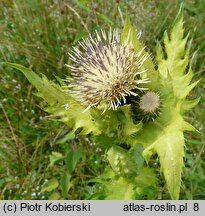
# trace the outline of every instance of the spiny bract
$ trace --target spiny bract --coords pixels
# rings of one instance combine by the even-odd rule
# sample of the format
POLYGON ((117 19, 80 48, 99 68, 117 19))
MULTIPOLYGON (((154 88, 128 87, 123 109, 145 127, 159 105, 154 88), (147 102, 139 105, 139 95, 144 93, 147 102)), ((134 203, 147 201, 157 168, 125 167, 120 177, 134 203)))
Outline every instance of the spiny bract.
POLYGON ((118 106, 126 103, 126 97, 131 95, 136 96, 136 89, 144 89, 139 85, 149 81, 140 77, 140 74, 146 72, 141 69, 143 62, 147 59, 148 55, 142 55, 143 48, 140 52, 136 53, 131 42, 129 42, 129 36, 123 44, 120 43, 120 35, 117 29, 113 30, 110 29, 109 33, 107 34, 103 31, 87 38, 79 42, 79 47, 74 47, 71 53, 69 53, 71 59, 74 65, 67 65, 72 71, 73 78, 71 83, 74 87, 74 91, 78 98, 87 106, 86 110, 93 106, 103 105, 104 110, 111 109, 116 110, 118 106))

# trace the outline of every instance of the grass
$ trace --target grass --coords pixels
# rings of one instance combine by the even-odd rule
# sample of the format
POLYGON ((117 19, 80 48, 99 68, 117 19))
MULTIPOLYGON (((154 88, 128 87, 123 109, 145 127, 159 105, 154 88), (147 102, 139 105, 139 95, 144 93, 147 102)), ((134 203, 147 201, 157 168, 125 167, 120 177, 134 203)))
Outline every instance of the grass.
MULTIPOLYGON (((46 114, 39 108, 40 100, 33 95, 34 89, 21 74, 0 66, 0 78, 1 82, 0 91, 0 123, 0 199, 90 199, 93 193, 98 190, 98 185, 89 180, 100 175, 107 163, 102 159, 104 155, 103 148, 97 148, 87 137, 75 136, 69 133, 69 129, 60 123, 50 121, 46 114), (69 168, 68 163, 71 159, 70 152, 77 158, 73 162, 73 169, 69 168), (67 175, 69 169, 72 177, 67 175)), ((108 2, 102 1, 77 0, 67 1, 21 0, 17 1, 3 0, 0 3, 0 61, 9 61, 19 63, 29 67, 38 73, 43 73, 51 79, 55 76, 64 77, 70 73, 64 65, 69 61, 67 53, 73 45, 85 35, 99 29, 107 29, 111 26, 122 28, 126 10, 128 11, 138 30, 142 32, 141 36, 150 50, 155 50, 156 42, 162 40, 163 32, 171 26, 179 8, 180 1, 174 1, 171 6, 169 1, 112 0, 108 2)), ((205 99, 204 89, 205 85, 205 50, 203 14, 205 4, 203 0, 197 2, 189 0, 184 3, 185 28, 192 40, 192 45, 190 51, 190 57, 192 57, 192 66, 197 78, 201 78, 200 85, 190 94, 191 99, 201 95, 201 101, 187 116, 188 120, 198 129, 200 133, 189 133, 186 137, 186 153, 181 194, 181 199, 205 199, 205 163, 204 145, 205 141, 204 127, 205 99)), ((165 189, 163 177, 160 181, 159 190, 157 197, 163 199, 170 199, 165 189)))

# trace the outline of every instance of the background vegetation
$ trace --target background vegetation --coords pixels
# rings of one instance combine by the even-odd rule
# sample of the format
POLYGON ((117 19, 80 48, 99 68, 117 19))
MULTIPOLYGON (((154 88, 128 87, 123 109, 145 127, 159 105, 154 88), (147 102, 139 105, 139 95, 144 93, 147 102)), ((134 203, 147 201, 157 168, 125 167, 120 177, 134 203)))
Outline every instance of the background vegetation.
MULTIPOLYGON (((205 98, 204 90, 205 86, 205 27, 203 21, 205 6, 205 0, 168 1, 148 0, 113 0, 109 1, 91 0, 0 0, 0 62, 7 61, 19 63, 31 68, 38 73, 46 75, 49 79, 53 79, 57 76, 63 78, 70 73, 64 65, 69 61, 67 53, 81 38, 98 29, 105 29, 111 26, 121 28, 123 24, 126 10, 128 10, 133 23, 141 33, 141 37, 152 52, 155 48, 156 43, 162 39, 164 31, 170 28, 179 9, 180 2, 184 2, 184 10, 185 30, 189 32, 191 65, 195 73, 196 80, 201 77, 201 82, 190 95, 191 99, 201 95, 201 102, 187 115, 187 120, 197 128, 200 133, 186 133, 186 155, 180 199, 205 199, 205 134, 204 130, 205 98)), ((100 175, 106 166, 105 153, 102 147, 96 146, 88 137, 84 137, 77 134, 70 133, 70 129, 60 123, 51 121, 50 117, 39 108, 41 101, 33 94, 35 90, 19 72, 0 66, 0 154, 0 199, 91 199, 98 189, 99 185, 90 180, 100 175)), ((170 199, 162 176, 158 184, 157 194, 155 191, 155 199, 170 199)), ((154 167, 159 174, 159 163, 154 163, 150 165, 154 167)))

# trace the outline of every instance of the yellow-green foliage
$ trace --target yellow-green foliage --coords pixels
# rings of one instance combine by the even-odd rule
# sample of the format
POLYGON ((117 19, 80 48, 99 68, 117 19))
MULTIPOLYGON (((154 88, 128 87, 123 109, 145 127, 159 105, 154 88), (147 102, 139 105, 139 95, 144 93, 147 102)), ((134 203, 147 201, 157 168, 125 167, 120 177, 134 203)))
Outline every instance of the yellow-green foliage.
MULTIPOLYGON (((147 76, 149 77, 150 81, 148 88, 159 93, 161 98, 162 107, 161 112, 155 121, 144 124, 141 131, 135 136, 134 141, 142 144, 145 149, 143 154, 148 163, 153 152, 156 152, 160 158, 161 170, 164 174, 168 189, 172 199, 178 199, 180 190, 181 180, 181 175, 183 166, 184 148, 184 137, 183 132, 186 130, 195 130, 192 126, 183 119, 184 112, 196 105, 199 100, 188 101, 186 97, 192 89, 196 86, 197 82, 190 84, 193 74, 192 70, 188 66, 188 54, 186 50, 186 42, 188 37, 184 38, 183 19, 180 14, 177 19, 169 37, 166 32, 164 38, 164 51, 159 44, 157 48, 157 55, 158 69, 155 71, 150 58, 143 66, 148 69, 147 76)), ((141 49, 141 46, 135 45, 136 53, 141 49)), ((125 23, 130 27, 131 31, 134 31, 130 24, 129 20, 125 23)), ((133 35, 131 40, 138 40, 137 39, 136 33, 134 38, 133 35)), ((129 28, 126 29, 127 33, 129 28)), ((135 41, 132 43, 137 44, 135 41)))

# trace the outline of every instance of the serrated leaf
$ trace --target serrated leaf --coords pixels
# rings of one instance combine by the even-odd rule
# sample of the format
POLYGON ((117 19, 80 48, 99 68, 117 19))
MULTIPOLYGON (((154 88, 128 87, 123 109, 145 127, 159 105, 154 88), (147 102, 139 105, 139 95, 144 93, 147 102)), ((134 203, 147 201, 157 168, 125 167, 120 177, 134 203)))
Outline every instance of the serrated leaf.
POLYGON ((182 113, 184 113, 194 107, 199 103, 200 99, 201 98, 195 98, 197 99, 189 100, 184 100, 182 103, 181 109, 182 113))
POLYGON ((147 196, 147 199, 156 199, 157 185, 157 177, 154 169, 147 167, 143 167, 143 168, 140 173, 136 178, 135 176, 135 183, 136 187, 135 192, 135 199, 142 199, 142 196, 145 195, 147 196))
POLYGON ((134 158, 132 158, 129 152, 118 146, 113 146, 112 149, 111 147, 107 153, 107 158, 111 166, 111 167, 116 174, 116 175, 127 176, 131 177, 132 176, 136 176, 138 171, 138 164, 136 164, 134 158))
POLYGON ((153 153, 157 153, 160 159, 161 170, 164 174, 168 189, 170 193, 172 199, 178 199, 180 190, 181 180, 181 174, 183 166, 184 148, 184 138, 183 131, 188 130, 194 130, 194 127, 188 123, 184 121, 180 113, 180 103, 174 107, 171 107, 164 109, 161 115, 158 119, 151 123, 145 125, 143 129, 137 136, 136 142, 142 143, 145 149, 143 153, 144 157, 148 162, 153 153))
POLYGON ((103 134, 106 134, 106 136, 110 137, 114 135, 116 131, 120 124, 120 123, 115 112, 112 110, 106 110, 102 117, 102 111, 97 109, 91 109, 91 115, 96 124, 99 129, 99 130, 103 132, 103 134))
POLYGON ((128 178, 116 177, 112 171, 108 169, 103 176, 101 176, 100 180, 96 182, 98 182, 105 186, 105 191, 106 195, 105 199, 120 200, 141 199, 144 195, 148 198, 153 199, 155 198, 157 185, 156 186, 157 180, 157 178, 155 173, 154 170, 148 167, 144 167, 137 176, 132 179, 132 180, 128 178))
POLYGON ((143 154, 146 159, 149 159, 150 155, 154 152, 158 152, 157 153, 160 159, 161 169, 164 174, 168 189, 173 200, 174 199, 178 199, 179 197, 180 188, 181 182, 181 174, 183 166, 184 148, 184 138, 183 134, 184 122, 182 118, 179 114, 174 114, 173 112, 173 116, 171 120, 171 123, 165 126, 164 124, 163 128, 158 129, 160 131, 154 140, 144 151, 143 154))
POLYGON ((107 188, 107 192, 106 190, 107 195, 105 199, 108 200, 130 200, 132 199, 134 194, 133 185, 134 184, 130 183, 125 179, 121 177, 117 180, 114 180, 109 183, 106 188, 107 188))
MULTIPOLYGON (((175 96, 179 98, 180 99, 182 99, 186 97, 191 89, 191 87, 189 85, 193 77, 193 71, 190 69, 188 73, 183 76, 179 77, 173 79, 173 89, 175 96)), ((181 69, 184 70, 186 69, 181 69)))
MULTIPOLYGON (((145 50, 145 45, 139 40, 139 36, 137 34, 136 30, 132 25, 129 18, 128 14, 126 14, 126 18, 125 23, 123 29, 121 33, 121 43, 124 43, 129 37, 129 41, 132 43, 136 53, 140 53, 138 52, 142 51, 142 54, 140 55, 144 55, 148 56, 148 54, 145 50), (142 50, 143 48, 143 52, 142 50)), ((151 88, 155 89, 158 85, 158 81, 156 78, 156 73, 157 73, 155 69, 154 64, 152 61, 151 57, 149 56, 144 62, 142 66, 142 70, 147 70, 147 76, 150 80, 151 81, 149 84, 151 88)))
POLYGON ((186 97, 189 93, 198 83, 198 81, 194 83, 190 84, 193 76, 193 73, 191 69, 189 69, 188 73, 185 73, 188 66, 188 56, 186 50, 186 44, 188 37, 183 38, 183 32, 184 34, 183 25, 183 21, 182 17, 178 19, 174 27, 171 32, 170 36, 165 32, 164 37, 165 51, 167 56, 165 59, 165 56, 160 45, 157 46, 158 71, 161 76, 161 82, 165 87, 171 84, 173 93, 177 98, 182 99, 186 97))
POLYGON ((63 94, 58 85, 55 84, 48 81, 46 77, 44 76, 41 78, 30 69, 18 64, 6 62, 4 64, 11 67, 21 71, 26 77, 30 83, 36 87, 41 94, 42 98, 48 103, 53 105, 54 104, 59 102, 63 104, 66 101, 70 98, 68 95, 63 94))
POLYGON ((142 143, 145 149, 143 153, 144 157, 148 161, 153 153, 156 152, 160 159, 161 169, 165 177, 168 189, 172 199, 178 199, 180 190, 181 180, 181 174, 183 166, 184 148, 184 137, 183 132, 186 130, 194 130, 196 129, 184 120, 182 114, 183 113, 195 105, 198 101, 197 99, 193 101, 189 102, 185 99, 191 90, 197 85, 198 81, 194 83, 191 83, 193 73, 191 69, 186 73, 188 65, 188 53, 186 50, 186 44, 188 36, 184 38, 183 19, 181 15, 179 15, 171 32, 170 37, 166 32, 164 33, 165 55, 160 45, 158 45, 157 50, 159 84, 156 90, 160 93, 162 103, 161 112, 158 117, 154 122, 150 122, 144 125, 141 131, 136 136, 136 142, 142 143))
POLYGON ((138 186, 140 185, 144 187, 151 186, 156 186, 157 180, 156 174, 154 170, 154 169, 148 167, 144 167, 141 171, 139 175, 136 178, 135 176, 135 181, 138 186))
POLYGON ((118 117, 121 123, 123 128, 122 127, 123 131, 123 137, 126 137, 126 140, 132 135, 136 133, 142 128, 142 124, 141 122, 137 124, 134 123, 132 117, 132 115, 130 109, 130 105, 123 105, 125 106, 121 106, 120 109, 123 112, 118 114, 118 117))
POLYGON ((125 23, 123 29, 121 33, 121 43, 124 43, 129 37, 129 41, 132 42, 133 45, 136 51, 137 52, 141 51, 144 47, 144 46, 139 40, 138 36, 136 32, 136 30, 132 25, 130 21, 130 19, 128 15, 129 14, 126 14, 126 18, 125 23))
POLYGON ((103 115, 101 115, 102 111, 97 109, 91 109, 91 114, 96 124, 100 131, 102 131, 102 134, 107 136, 108 137, 115 137, 115 138, 119 143, 122 142, 126 142, 130 145, 132 140, 131 141, 132 136, 140 130, 142 126, 141 122, 136 124, 134 123, 130 109, 130 105, 125 105, 120 107, 115 111, 111 110, 107 110, 103 115))
POLYGON ((86 107, 82 105, 72 97, 68 94, 62 90, 60 86, 50 81, 44 76, 41 78, 30 69, 18 64, 6 62, 6 65, 21 71, 31 83, 39 91, 36 95, 42 98, 46 101, 49 106, 44 107, 44 110, 52 115, 56 121, 56 117, 59 117, 59 121, 62 121, 75 131, 82 128, 81 133, 86 134, 93 132, 95 134, 99 134, 100 132, 96 126, 95 122, 93 120, 89 109, 87 112, 83 112, 86 107))

